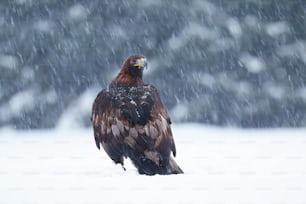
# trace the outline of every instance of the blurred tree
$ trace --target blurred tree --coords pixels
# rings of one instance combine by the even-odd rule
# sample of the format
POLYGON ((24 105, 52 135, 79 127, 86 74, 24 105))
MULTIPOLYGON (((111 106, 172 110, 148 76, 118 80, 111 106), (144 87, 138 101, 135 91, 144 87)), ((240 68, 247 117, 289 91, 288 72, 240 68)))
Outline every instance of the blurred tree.
MULTIPOLYGON (((17 128, 47 128, 54 127, 63 113, 79 99, 81 94, 93 87, 106 87, 126 57, 133 53, 142 53, 149 58, 149 69, 145 76, 146 81, 155 85, 161 92, 161 97, 175 122, 198 122, 217 125, 231 125, 243 127, 259 127, 306 126, 306 99, 305 95, 306 65, 306 20, 306 4, 301 0, 250 0, 246 1, 208 0, 161 1, 151 0, 123 0, 119 1, 97 0, 3 0, 0 4, 0 125, 11 125, 17 128), (23 92, 33 94, 21 100, 18 94, 23 92)), ((84 115, 80 125, 89 125, 89 112, 84 115)))

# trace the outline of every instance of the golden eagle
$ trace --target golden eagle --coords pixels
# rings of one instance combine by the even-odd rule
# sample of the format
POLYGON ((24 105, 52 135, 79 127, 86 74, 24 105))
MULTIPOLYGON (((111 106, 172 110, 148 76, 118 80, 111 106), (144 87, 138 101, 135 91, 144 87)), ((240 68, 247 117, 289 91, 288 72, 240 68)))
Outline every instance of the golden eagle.
POLYGON ((97 96, 93 104, 91 117, 96 145, 100 149, 101 144, 104 149, 109 156, 116 164, 120 163, 124 169, 123 159, 129 157, 138 170, 140 174, 152 175, 159 174, 178 174, 183 172, 171 156, 171 152, 176 156, 176 149, 170 126, 171 122, 169 117, 165 110, 160 98, 158 91, 152 85, 144 84, 142 77, 143 75, 143 70, 147 65, 146 58, 141 55, 132 55, 125 60, 118 75, 111 83, 108 88, 101 91, 97 96))

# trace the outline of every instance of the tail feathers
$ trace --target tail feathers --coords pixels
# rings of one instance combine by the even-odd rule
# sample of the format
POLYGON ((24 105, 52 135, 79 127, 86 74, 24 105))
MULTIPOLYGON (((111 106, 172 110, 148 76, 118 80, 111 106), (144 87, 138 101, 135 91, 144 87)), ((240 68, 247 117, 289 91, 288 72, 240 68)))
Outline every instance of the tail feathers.
POLYGON ((132 160, 137 169, 140 174, 151 175, 159 174, 161 175, 178 174, 182 174, 183 172, 182 170, 177 164, 174 160, 173 158, 169 158, 169 161, 165 164, 161 164, 157 165, 156 163, 151 160, 147 158, 142 157, 141 159, 132 160))
POLYGON ((184 172, 182 170, 177 164, 172 157, 170 157, 169 162, 169 170, 170 174, 183 174, 184 172))
POLYGON ((130 147, 127 152, 127 155, 131 160, 137 169, 139 173, 139 174, 152 175, 159 174, 163 175, 176 174, 181 174, 183 173, 182 169, 181 169, 170 155, 168 157, 166 156, 163 157, 159 152, 152 151, 143 153, 144 152, 136 151, 130 147))

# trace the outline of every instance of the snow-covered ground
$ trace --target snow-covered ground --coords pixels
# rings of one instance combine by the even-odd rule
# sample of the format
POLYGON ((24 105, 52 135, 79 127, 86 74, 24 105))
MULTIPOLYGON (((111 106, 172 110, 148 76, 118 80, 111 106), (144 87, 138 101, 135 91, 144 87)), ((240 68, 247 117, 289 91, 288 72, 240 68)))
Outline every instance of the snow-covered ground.
POLYGON ((0 204, 22 203, 95 204, 109 204, 113 203, 128 204, 145 204, 174 203, 187 204, 196 203, 221 204, 225 203, 242 204, 281 204, 306 203, 306 129, 241 130, 237 129, 208 127, 195 124, 173 125, 173 130, 177 147, 177 162, 186 173, 182 175, 162 176, 144 176, 138 175, 135 169, 129 161, 125 162, 127 170, 125 173, 120 166, 115 166, 103 151, 99 152, 94 143, 92 129, 73 129, 41 131, 16 131, 8 129, 0 129, 0 204))

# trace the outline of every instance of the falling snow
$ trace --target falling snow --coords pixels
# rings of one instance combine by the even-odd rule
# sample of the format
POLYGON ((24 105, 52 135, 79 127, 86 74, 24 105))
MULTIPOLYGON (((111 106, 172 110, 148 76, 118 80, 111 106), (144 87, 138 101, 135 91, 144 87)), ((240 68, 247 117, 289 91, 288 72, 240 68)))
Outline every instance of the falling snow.
POLYGON ((98 0, 64 1, 57 0, 51 1, 16 0, 0 2, 0 72, 0 127, 9 126, 21 129, 67 127, 90 127, 90 111, 93 97, 112 80, 117 73, 123 61, 128 55, 136 53, 145 55, 148 60, 148 68, 144 73, 145 82, 154 85, 159 91, 165 106, 174 122, 196 122, 213 125, 261 128, 262 127, 302 127, 306 125, 305 83, 306 79, 306 26, 304 26, 306 5, 297 0, 279 3, 275 1, 233 1, 222 0, 158 1, 154 0, 144 1, 131 0, 115 1, 98 0))
POLYGON ((81 203, 85 204, 112 203, 146 203, 150 204, 169 203, 191 204, 196 203, 280 204, 305 203, 306 163, 305 155, 306 99, 306 26, 305 22, 306 4, 303 0, 280 1, 203 0, 169 1, 157 0, 76 0, 72 1, 52 0, 1 0, 0 5, 0 192, 0 203, 81 203), (103 151, 96 149, 90 122, 92 103, 98 92, 107 86, 116 75, 124 59, 131 54, 144 54, 148 60, 148 69, 144 71, 144 82, 156 86, 173 123, 172 127, 177 150, 176 159, 186 174, 170 176, 140 176, 130 161, 126 160, 126 172, 114 164, 103 151))

